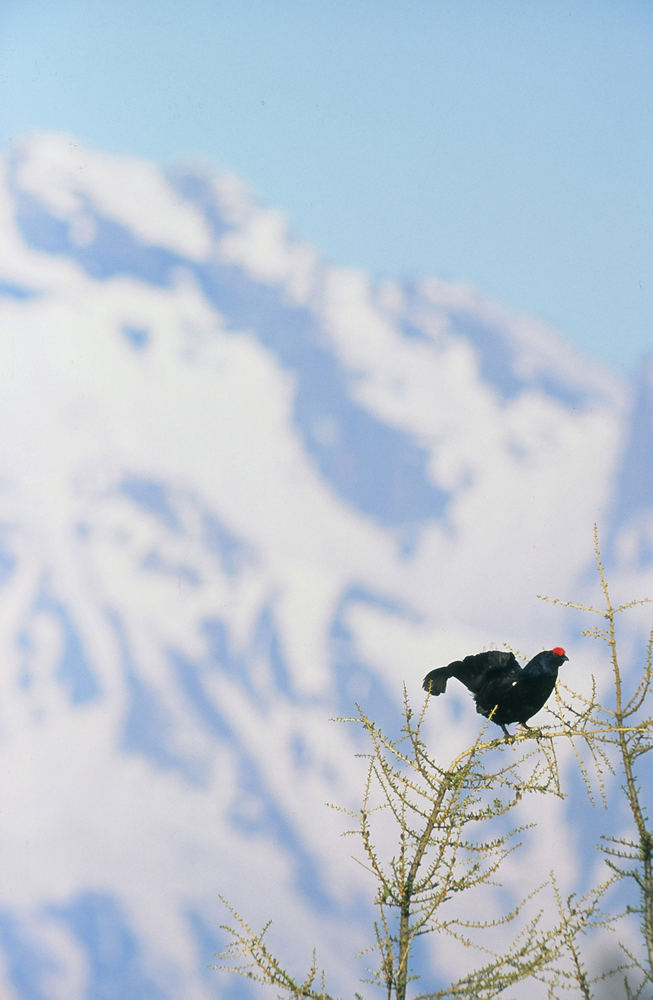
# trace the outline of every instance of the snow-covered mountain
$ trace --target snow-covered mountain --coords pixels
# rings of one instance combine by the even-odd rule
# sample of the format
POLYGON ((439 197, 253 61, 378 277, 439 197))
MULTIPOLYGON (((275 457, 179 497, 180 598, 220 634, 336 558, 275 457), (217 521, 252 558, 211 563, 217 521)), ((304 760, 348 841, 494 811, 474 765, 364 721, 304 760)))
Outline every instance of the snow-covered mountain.
MULTIPOLYGON (((632 389, 540 324, 484 300, 471 289, 434 280, 381 282, 325 264, 314 249, 293 238, 281 213, 259 206, 239 181, 204 165, 164 174, 151 164, 93 152, 62 136, 35 136, 13 144, 0 162, 0 512, 1 624, 0 762, 3 865, 0 917, 0 996, 8 998, 194 1000, 257 995, 244 981, 229 983, 207 968, 222 943, 220 892, 257 926, 273 916, 284 955, 305 965, 315 942, 337 988, 350 991, 362 971, 347 958, 367 943, 367 877, 350 861, 341 815, 324 807, 326 800, 356 805, 361 782, 353 733, 329 720, 361 702, 382 722, 396 720, 404 681, 418 703, 422 676, 432 665, 506 640, 529 656, 544 646, 564 644, 581 671, 589 656, 576 614, 537 600, 536 594, 581 598, 590 585, 592 523, 599 522, 616 577, 640 597, 653 562, 653 411, 651 367, 632 389)), ((434 748, 478 731, 472 704, 454 697, 433 722, 434 748)))

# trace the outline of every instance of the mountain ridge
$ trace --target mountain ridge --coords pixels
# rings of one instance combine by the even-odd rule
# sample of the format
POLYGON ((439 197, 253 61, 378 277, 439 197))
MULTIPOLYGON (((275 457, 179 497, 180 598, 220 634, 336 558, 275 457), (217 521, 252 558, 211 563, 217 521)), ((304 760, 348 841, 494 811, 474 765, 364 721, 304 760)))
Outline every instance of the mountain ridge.
MULTIPOLYGON (((559 642, 590 671, 576 619, 536 600, 535 594, 586 595, 592 522, 609 523, 614 539, 651 524, 645 498, 633 512, 614 481, 641 482, 642 448, 623 449, 629 433, 645 426, 650 402, 538 323, 485 300, 473 290, 432 279, 381 281, 323 263, 317 251, 291 236, 282 214, 259 206, 236 178, 206 169, 162 171, 150 164, 86 150, 72 138, 45 136, 19 142, 3 158, 0 188, 0 412, 5 458, 0 493, 3 674, 0 718, 10 870, 5 883, 3 996, 67 999, 98 996, 121 968, 123 996, 202 999, 225 994, 209 964, 220 941, 220 891, 257 925, 274 918, 297 929, 290 956, 305 959, 317 943, 341 990, 353 989, 359 974, 344 958, 353 939, 365 947, 365 880, 339 843, 340 822, 322 803, 356 804, 359 786, 355 736, 327 721, 361 703, 390 730, 395 725, 404 681, 415 700, 426 668, 489 645, 559 642), (102 925, 116 949, 102 966, 102 925)), ((454 741, 472 738, 479 722, 453 698, 450 713, 432 720, 433 747, 446 755, 454 741)), ((617 579, 640 587, 651 565, 645 549, 634 570, 614 547, 617 579)), ((230 997, 249 996, 246 986, 234 984, 230 997)))

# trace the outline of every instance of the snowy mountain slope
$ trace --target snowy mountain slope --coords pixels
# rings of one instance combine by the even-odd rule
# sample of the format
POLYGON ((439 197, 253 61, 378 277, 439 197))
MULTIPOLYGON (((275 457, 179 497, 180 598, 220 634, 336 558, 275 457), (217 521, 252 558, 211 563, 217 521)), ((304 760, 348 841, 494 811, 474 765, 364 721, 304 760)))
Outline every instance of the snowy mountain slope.
POLYGON ((622 444, 619 468, 615 480, 615 488, 613 504, 613 522, 611 526, 611 557, 626 569, 650 570, 653 559, 653 523, 651 512, 653 501, 653 470, 651 460, 653 452, 653 358, 647 358, 642 365, 632 393, 631 409, 622 444))
MULTIPOLYGON (((651 518, 645 499, 633 512, 614 484, 637 478, 643 452, 622 442, 646 423, 640 411, 629 433, 629 391, 541 326, 483 301, 471 290, 427 280, 409 286, 327 267, 313 249, 293 240, 280 213, 258 207, 237 180, 200 168, 163 175, 151 165, 89 151, 63 136, 38 136, 15 144, 3 160, 0 193, 0 415, 4 462, 0 481, 1 691, 0 728, 6 865, 0 919, 3 997, 223 997, 224 985, 207 967, 221 942, 219 892, 234 900, 254 925, 272 916, 294 936, 280 935, 286 953, 304 962, 316 941, 341 990, 351 990, 361 971, 342 958, 365 944, 366 878, 348 859, 350 848, 336 836, 344 824, 323 802, 356 803, 360 785, 353 734, 327 720, 361 701, 382 722, 393 726, 404 680, 417 701, 424 669, 468 650, 509 641, 529 654, 550 642, 564 642, 583 661, 576 621, 534 598, 539 592, 568 597, 585 585, 593 520, 626 530, 625 515, 651 518)), ((433 744, 442 748, 477 731, 478 722, 461 696, 433 721, 433 744)), ((229 996, 251 995, 237 982, 229 996)))

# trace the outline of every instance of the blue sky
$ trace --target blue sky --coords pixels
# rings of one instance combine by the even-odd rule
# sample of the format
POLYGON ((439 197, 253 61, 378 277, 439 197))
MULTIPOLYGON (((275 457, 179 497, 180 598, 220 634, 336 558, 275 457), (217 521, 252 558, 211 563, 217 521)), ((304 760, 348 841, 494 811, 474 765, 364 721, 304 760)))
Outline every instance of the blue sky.
POLYGON ((489 295, 548 322, 584 348, 629 373, 653 346, 653 4, 648 0, 402 0, 185 0, 130 0, 3 0, 0 10, 0 141, 4 148, 13 136, 32 129, 65 130, 97 148, 150 157, 166 165, 197 154, 238 173, 264 202, 284 209, 296 234, 315 244, 331 262, 398 277, 427 274, 470 282, 489 295))

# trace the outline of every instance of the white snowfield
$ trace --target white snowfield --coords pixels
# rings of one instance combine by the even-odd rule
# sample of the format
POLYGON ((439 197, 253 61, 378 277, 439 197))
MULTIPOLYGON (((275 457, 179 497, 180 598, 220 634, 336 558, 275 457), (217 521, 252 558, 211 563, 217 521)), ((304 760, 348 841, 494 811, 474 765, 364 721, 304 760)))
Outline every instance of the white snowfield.
MULTIPOLYGON (((386 725, 399 717, 403 683, 418 706, 424 672, 469 652, 509 642, 526 657, 559 643, 568 650, 574 683, 582 689, 598 666, 578 615, 537 600, 536 594, 593 600, 591 526, 598 521, 624 601, 645 595, 653 548, 653 502, 625 500, 618 483, 637 480, 645 435, 652 439, 651 377, 630 388, 540 324, 485 300, 472 289, 427 278, 408 286, 324 265, 317 251, 293 237, 282 214, 259 206, 237 178, 191 166, 166 175, 152 165, 84 149, 71 136, 37 135, 17 142, 0 161, 0 585, 0 800, 3 855, 0 996, 71 1000, 100 991, 105 977, 124 984, 122 996, 196 1000, 227 995, 218 974, 206 968, 222 944, 220 892, 257 928, 273 917, 272 936, 291 965, 307 969, 314 943, 335 992, 352 994, 365 965, 353 956, 370 942, 367 874, 349 858, 354 844, 339 837, 347 822, 325 802, 357 806, 363 767, 352 727, 329 721, 361 704, 386 725)), ((478 731, 479 720, 462 692, 429 709, 434 751, 446 757, 478 731)), ((537 853, 527 841, 505 887, 515 891, 524 869, 546 877, 560 839, 546 834, 565 821, 564 802, 537 817, 544 827, 537 853)), ((453 968, 457 955, 433 947, 433 961, 453 968)), ((583 862, 567 844, 569 876, 583 862)))

